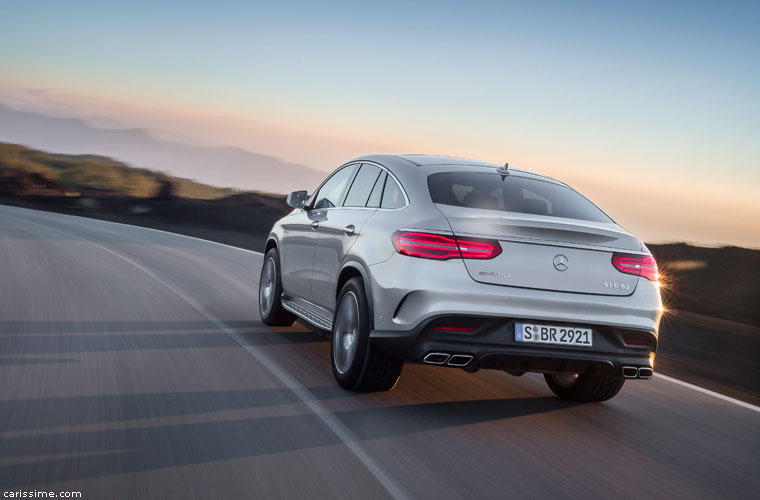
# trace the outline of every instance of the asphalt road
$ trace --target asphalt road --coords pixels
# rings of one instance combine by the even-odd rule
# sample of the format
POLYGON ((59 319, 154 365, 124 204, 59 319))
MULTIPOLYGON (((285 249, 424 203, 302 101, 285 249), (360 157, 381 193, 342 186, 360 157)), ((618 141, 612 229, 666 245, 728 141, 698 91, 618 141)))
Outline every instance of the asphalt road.
POLYGON ((619 397, 602 404, 571 404, 554 398, 539 376, 514 377, 498 372, 466 373, 460 370, 407 365, 395 390, 381 394, 354 394, 335 386, 330 368, 328 342, 300 325, 275 330, 260 323, 256 302, 260 254, 168 233, 57 214, 0 206, 0 491, 82 491, 82 498, 446 498, 557 498, 602 497, 753 498, 760 489, 760 414, 755 407, 744 407, 661 378, 628 383, 619 397))

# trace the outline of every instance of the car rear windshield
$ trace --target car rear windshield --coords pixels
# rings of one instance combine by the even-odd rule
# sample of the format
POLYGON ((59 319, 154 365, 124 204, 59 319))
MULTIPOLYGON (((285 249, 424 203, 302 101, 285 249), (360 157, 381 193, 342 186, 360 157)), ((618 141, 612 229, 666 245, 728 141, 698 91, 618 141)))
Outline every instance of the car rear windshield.
POLYGON ((501 175, 497 173, 475 172, 449 172, 431 174, 428 178, 428 187, 434 203, 471 208, 577 219, 598 222, 611 222, 610 218, 586 198, 570 188, 552 182, 513 175, 501 175))

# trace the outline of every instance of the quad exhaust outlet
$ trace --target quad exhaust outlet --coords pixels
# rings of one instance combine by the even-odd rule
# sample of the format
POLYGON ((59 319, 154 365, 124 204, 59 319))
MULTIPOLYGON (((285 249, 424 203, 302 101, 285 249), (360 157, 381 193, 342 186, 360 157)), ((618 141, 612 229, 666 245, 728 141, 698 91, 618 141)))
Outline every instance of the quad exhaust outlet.
POLYGON ((473 356, 466 354, 454 354, 452 355, 447 353, 433 352, 426 355, 423 359, 424 362, 428 364, 439 365, 445 365, 453 367, 465 367, 473 360, 473 356))
POLYGON ((440 365, 444 365, 449 359, 451 355, 444 353, 438 353, 434 352, 426 355, 423 359, 424 362, 428 364, 440 365))
POLYGON ((622 374, 625 379, 643 379, 647 380, 653 378, 653 369, 648 367, 642 367, 624 366, 622 369, 622 374))
MULTIPOLYGON (((424 356, 423 360, 425 364, 438 365, 444 365, 454 367, 467 367, 472 361, 474 356, 467 354, 452 354, 440 352, 431 352, 424 356)), ((647 380, 653 378, 653 369, 649 367, 644 367, 624 366, 622 369, 622 374, 625 379, 640 379, 647 380)))
POLYGON ((472 360, 473 356, 469 355, 455 354, 457 355, 452 355, 449 359, 447 364, 450 366, 459 367, 463 367, 468 365, 472 360))

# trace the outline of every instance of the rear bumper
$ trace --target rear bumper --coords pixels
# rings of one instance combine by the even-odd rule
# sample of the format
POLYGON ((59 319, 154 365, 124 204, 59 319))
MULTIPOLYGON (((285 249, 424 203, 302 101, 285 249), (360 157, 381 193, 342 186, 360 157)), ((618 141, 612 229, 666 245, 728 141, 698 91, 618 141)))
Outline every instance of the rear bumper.
POLYGON ((398 332, 402 337, 432 318, 443 315, 470 315, 580 324, 595 324, 657 332, 662 311, 662 305, 658 285, 641 277, 633 292, 627 296, 598 295, 540 290, 480 283, 472 279, 461 260, 438 261, 413 258, 394 253, 388 260, 370 266, 370 286, 372 295, 374 328, 380 332, 398 332))
POLYGON ((372 345, 385 355, 395 358, 422 363, 430 353, 439 353, 464 356, 457 358, 456 366, 470 368, 488 368, 517 372, 561 372, 584 373, 612 377, 622 377, 622 367, 653 368, 658 339, 654 331, 622 328, 584 323, 575 326, 592 328, 594 339, 593 348, 526 344, 514 340, 515 319, 450 316, 432 317, 410 331, 386 331, 376 330, 371 333, 372 345), (437 326, 453 322, 476 325, 473 332, 456 332, 437 330, 437 326), (629 346, 625 344, 625 339, 647 344, 640 346, 629 346), (472 360, 462 365, 462 361, 467 361, 470 355, 472 360))

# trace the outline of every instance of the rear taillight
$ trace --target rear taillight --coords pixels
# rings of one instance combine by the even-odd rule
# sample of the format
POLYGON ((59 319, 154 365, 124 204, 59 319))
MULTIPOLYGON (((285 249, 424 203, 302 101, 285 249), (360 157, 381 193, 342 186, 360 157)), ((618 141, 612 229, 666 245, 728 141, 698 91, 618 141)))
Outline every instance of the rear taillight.
POLYGON ((612 264, 620 272, 644 277, 652 281, 656 281, 659 276, 655 259, 650 255, 642 255, 615 253, 612 258, 612 264))
POLYGON ((481 239, 464 238, 430 233, 403 231, 398 231, 393 234, 393 243, 396 250, 403 255, 422 258, 443 260, 455 258, 476 259, 491 259, 501 254, 501 247, 498 241, 481 239))

